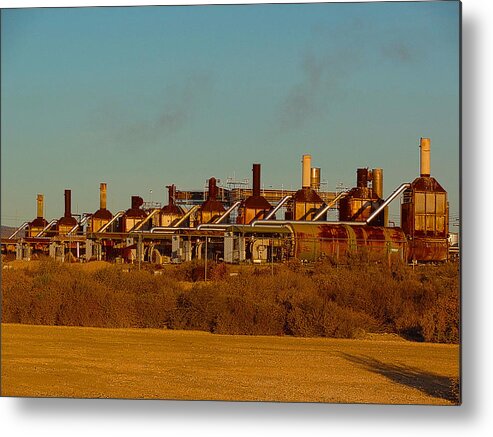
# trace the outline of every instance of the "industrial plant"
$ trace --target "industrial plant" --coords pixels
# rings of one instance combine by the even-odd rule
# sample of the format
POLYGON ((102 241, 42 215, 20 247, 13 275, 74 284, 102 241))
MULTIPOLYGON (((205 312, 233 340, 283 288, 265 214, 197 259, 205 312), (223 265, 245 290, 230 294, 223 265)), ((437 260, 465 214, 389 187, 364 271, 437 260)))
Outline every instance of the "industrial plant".
POLYGON ((420 174, 413 182, 403 182, 385 199, 383 193, 383 168, 358 168, 356 172, 356 187, 333 192, 321 189, 321 168, 311 166, 311 155, 303 155, 301 165, 301 187, 297 191, 261 187, 261 164, 253 163, 251 187, 244 183, 232 183, 227 187, 219 186, 217 178, 211 177, 203 191, 181 191, 174 185, 168 185, 168 202, 165 206, 155 203, 145 203, 141 196, 131 195, 129 209, 113 212, 107 209, 108 184, 101 182, 99 210, 74 216, 71 209, 71 189, 64 190, 65 208, 62 216, 49 221, 44 216, 44 195, 37 194, 37 215, 32 221, 23 223, 10 237, 1 240, 3 254, 15 254, 16 259, 30 260, 36 255, 44 254, 60 261, 88 262, 92 260, 103 260, 112 262, 165 264, 204 259, 234 263, 277 263, 295 259, 305 262, 315 262, 326 258, 340 264, 349 257, 363 254, 370 259, 398 259, 406 263, 447 262, 454 256, 450 243, 447 192, 430 173, 430 138, 420 138, 420 174), (400 227, 388 221, 388 205, 397 199, 401 199, 400 212, 401 216, 400 227), (338 220, 328 220, 329 212, 338 216, 338 220))

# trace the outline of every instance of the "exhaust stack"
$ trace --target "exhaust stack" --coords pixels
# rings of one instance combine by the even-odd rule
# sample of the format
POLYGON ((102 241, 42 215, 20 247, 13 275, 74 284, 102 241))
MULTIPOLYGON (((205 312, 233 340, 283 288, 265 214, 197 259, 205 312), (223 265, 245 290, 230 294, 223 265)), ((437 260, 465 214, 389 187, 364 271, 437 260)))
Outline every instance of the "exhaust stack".
POLYGON ((311 155, 307 154, 306 154, 302 156, 302 187, 305 188, 310 188, 311 183, 311 155))
POLYGON ((107 184, 105 183, 100 183, 100 208, 101 210, 105 210, 107 206, 107 184))
POLYGON ((367 188, 368 186, 369 173, 368 168, 358 168, 357 171, 357 187, 360 188, 367 188))
POLYGON ((260 196, 261 194, 261 187, 260 189, 261 182, 261 178, 260 174, 261 170, 261 165, 257 163, 254 163, 253 166, 252 170, 253 174, 253 185, 252 189, 253 193, 252 192, 253 196, 260 196))
POLYGON ((372 180, 372 187, 374 192, 378 197, 383 199, 383 169, 379 168, 376 168, 371 170, 372 180))
POLYGON ((140 208, 143 204, 143 199, 139 196, 131 196, 131 209, 133 209, 135 210, 140 208))
POLYGON ((314 168, 311 168, 311 180, 310 182, 311 188, 317 191, 320 190, 321 180, 321 175, 320 168, 316 167, 312 167, 314 168))
POLYGON ((37 218, 43 218, 44 214, 44 198, 43 194, 38 194, 37 197, 37 218))
POLYGON ((65 210, 64 217, 72 217, 71 210, 71 190, 65 190, 65 195, 64 193, 65 199, 65 210))
POLYGON ((213 200, 214 202, 217 198, 217 191, 216 178, 212 177, 209 179, 208 186, 208 200, 213 200))
POLYGON ((430 177, 431 173, 430 172, 430 148, 431 142, 429 138, 423 138, 423 136, 420 140, 420 177, 430 177))
POLYGON ((172 205, 171 206, 175 205, 176 191, 176 187, 173 183, 172 185, 167 186, 168 190, 168 205, 172 205))

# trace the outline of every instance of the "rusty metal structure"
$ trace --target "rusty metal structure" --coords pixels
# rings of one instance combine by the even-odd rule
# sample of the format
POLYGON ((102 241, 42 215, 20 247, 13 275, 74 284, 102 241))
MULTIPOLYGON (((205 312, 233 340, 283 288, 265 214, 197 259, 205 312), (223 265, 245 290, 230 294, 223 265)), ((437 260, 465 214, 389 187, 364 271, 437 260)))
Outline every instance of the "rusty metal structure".
POLYGON ((48 225, 48 221, 44 217, 44 198, 43 194, 37 194, 37 215, 35 219, 29 223, 27 230, 27 237, 35 237, 48 225))
POLYGON ((120 221, 120 232, 128 232, 134 228, 141 221, 147 217, 148 213, 141 208, 143 201, 142 197, 138 196, 131 196, 131 208, 126 211, 123 215, 120 221))
MULTIPOLYGON (((301 188, 297 190, 262 189, 260 163, 253 164, 251 189, 245 182, 228 188, 218 186, 218 180, 211 176, 203 192, 179 191, 175 185, 168 185, 168 204, 163 207, 144 202, 140 196, 131 196, 131 208, 112 214, 107 208, 107 184, 100 183, 100 205, 96 212, 73 216, 71 209, 71 190, 65 190, 65 208, 63 217, 48 222, 44 217, 44 196, 38 193, 36 219, 23 223, 9 239, 2 239, 2 253, 14 253, 17 259, 30 259, 34 254, 43 253, 61 261, 78 261, 105 260, 119 262, 179 263, 196 259, 207 259, 235 263, 266 263, 283 262, 293 258, 308 262, 329 259, 337 265, 355 257, 368 260, 396 258, 408 263, 448 261, 451 257, 447 192, 431 174, 429 138, 420 138, 420 175, 412 182, 404 182, 384 198, 383 169, 357 168, 356 187, 345 191, 333 192, 321 190, 321 168, 311 166, 311 155, 302 155, 301 188), (401 197, 401 227, 388 226, 388 205, 401 197), (336 210, 339 221, 327 221, 328 210, 336 210)), ((458 252, 455 244, 452 258, 457 260, 458 252)))
POLYGON ((100 183, 100 207, 92 216, 90 220, 90 231, 95 232, 99 231, 102 227, 112 220, 113 215, 107 208, 107 183, 100 183))
POLYGON ((401 206, 401 227, 409 239, 410 259, 414 261, 447 261, 449 252, 449 231, 448 227, 449 217, 449 211, 446 191, 430 173, 430 148, 431 142, 429 138, 420 138, 420 176, 413 181, 403 195, 403 202, 401 206))
POLYGON ((261 194, 261 165, 257 163, 252 166, 253 180, 252 195, 242 201, 239 207, 239 214, 235 223, 242 224, 249 224, 255 220, 263 219, 272 208, 272 206, 261 194))
POLYGON ((200 207, 197 214, 196 225, 211 223, 215 220, 220 218, 226 211, 226 210, 222 203, 217 198, 217 182, 216 178, 212 177, 209 180, 208 191, 208 195, 207 199, 200 207))
POLYGON ((56 226, 56 230, 58 235, 65 235, 69 233, 78 223, 76 219, 72 216, 71 207, 71 190, 66 189, 64 193, 65 208, 64 215, 57 222, 56 226))
POLYGON ((407 240, 403 231, 399 228, 389 228, 377 226, 360 226, 346 223, 334 224, 328 223, 315 226, 301 223, 287 225, 294 235, 294 257, 301 260, 313 261, 325 258, 332 258, 337 264, 344 258, 359 255, 364 255, 370 258, 383 256, 396 257, 402 260, 407 260, 407 240))
MULTIPOLYGON (((357 171, 357 186, 350 190, 348 194, 340 201, 339 212, 339 221, 348 221, 365 222, 371 215, 383 202, 381 196, 383 189, 383 178, 381 169, 370 170, 367 168, 359 168, 357 171), (373 182, 375 172, 377 175, 377 182, 376 187, 373 182), (370 181, 372 186, 368 186, 370 181)), ((376 217, 373 224, 379 226, 384 226, 384 214, 383 212, 377 217, 376 217)))
POLYGON ((185 212, 183 208, 176 204, 175 200, 176 198, 176 187, 173 183, 172 185, 167 186, 168 192, 168 204, 161 208, 159 214, 158 219, 155 223, 156 226, 160 226, 164 227, 171 226, 184 216, 185 212))
POLYGON ((286 220, 312 220, 320 209, 324 206, 324 202, 316 191, 312 188, 311 167, 311 155, 305 154, 302 158, 302 188, 295 193, 292 197, 292 203, 286 212, 285 217, 286 220))

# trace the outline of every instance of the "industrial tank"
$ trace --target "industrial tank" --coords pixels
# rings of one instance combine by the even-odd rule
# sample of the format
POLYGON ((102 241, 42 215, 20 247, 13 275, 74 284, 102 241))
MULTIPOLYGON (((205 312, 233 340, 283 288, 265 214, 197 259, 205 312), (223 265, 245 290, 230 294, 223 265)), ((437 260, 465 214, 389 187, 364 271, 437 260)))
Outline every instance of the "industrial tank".
POLYGON ((391 228, 361 225, 355 225, 336 223, 329 223, 317 225, 298 223, 292 223, 287 226, 291 229, 294 241, 294 247, 293 256, 298 259, 308 261, 315 261, 327 257, 331 257, 338 261, 346 256, 354 255, 365 251, 370 256, 388 256, 397 257, 403 261, 407 261, 407 240, 403 231, 399 228, 391 228))

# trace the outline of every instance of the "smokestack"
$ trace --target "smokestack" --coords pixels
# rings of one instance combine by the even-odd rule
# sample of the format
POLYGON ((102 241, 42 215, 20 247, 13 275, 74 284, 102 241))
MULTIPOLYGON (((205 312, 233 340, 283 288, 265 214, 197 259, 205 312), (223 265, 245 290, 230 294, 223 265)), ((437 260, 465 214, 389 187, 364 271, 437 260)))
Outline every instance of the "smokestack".
POLYGON ((383 199, 383 169, 379 168, 375 169, 372 169, 372 187, 375 194, 379 197, 383 199))
POLYGON ((217 196, 217 190, 216 179, 213 177, 209 179, 209 183, 208 198, 210 200, 216 200, 217 196))
POLYGON ((43 218, 44 214, 44 198, 43 194, 38 194, 37 197, 37 218, 43 218))
POLYGON ((71 190, 67 190, 69 189, 65 190, 65 212, 64 216, 67 217, 72 217, 71 210, 71 190))
POLYGON ((260 188, 261 183, 261 179, 260 175, 261 169, 261 165, 257 163, 253 165, 252 171, 253 173, 253 185, 252 189, 253 193, 252 192, 253 196, 260 196, 261 192, 261 186, 260 188))
POLYGON ((367 188, 368 184, 368 169, 366 168, 358 168, 357 171, 357 187, 360 188, 367 188))
POLYGON ((101 210, 105 210, 107 206, 107 184, 105 183, 100 183, 100 208, 101 210))
POLYGON ((173 184, 169 186, 167 186, 168 190, 168 204, 170 205, 174 205, 175 201, 176 191, 176 186, 173 184))
POLYGON ((320 168, 314 168, 311 168, 311 175, 310 182, 311 188, 318 191, 320 188, 320 184, 321 178, 320 173, 320 168))
POLYGON ((140 207, 143 203, 143 199, 139 196, 131 196, 131 208, 134 209, 139 209, 140 207))
POLYGON ((431 143, 429 138, 423 138, 423 136, 420 140, 420 177, 429 177, 431 173, 430 172, 430 143, 431 143))
POLYGON ((302 187, 305 188, 310 188, 310 182, 311 160, 311 155, 306 154, 302 156, 302 187))

